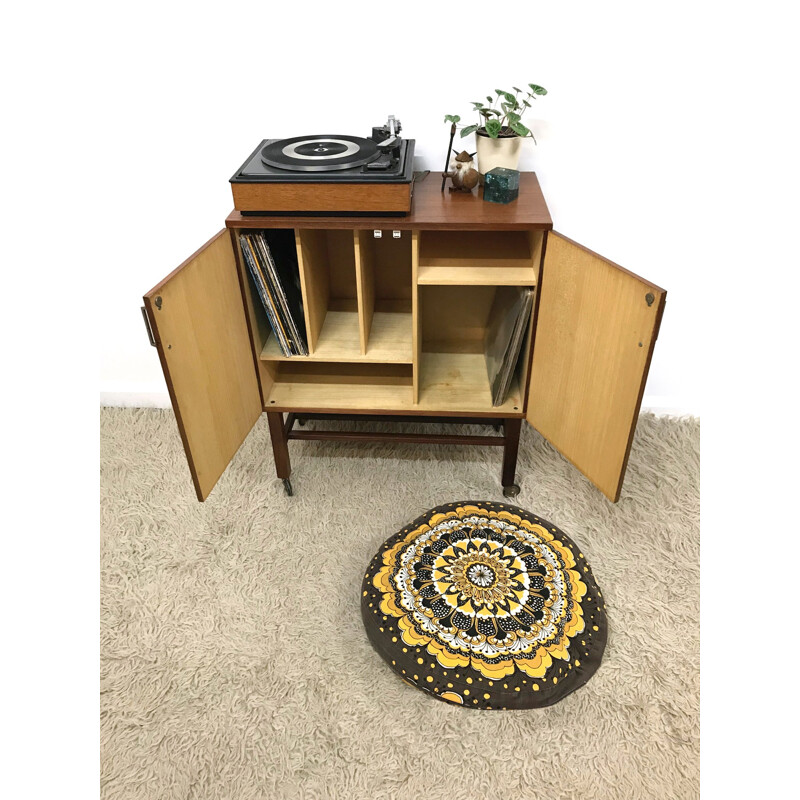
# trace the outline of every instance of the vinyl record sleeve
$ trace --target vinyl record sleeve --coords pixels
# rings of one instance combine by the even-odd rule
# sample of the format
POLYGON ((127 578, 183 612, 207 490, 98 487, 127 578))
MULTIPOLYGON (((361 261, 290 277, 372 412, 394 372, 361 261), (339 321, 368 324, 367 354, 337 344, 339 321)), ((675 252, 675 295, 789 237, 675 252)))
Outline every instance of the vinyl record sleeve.
POLYGON ((253 236, 245 234, 241 236, 241 245, 243 254, 249 270, 255 284, 270 325, 282 352, 286 356, 292 355, 287 338, 278 318, 277 311, 264 273, 258 259, 256 249, 252 240, 253 236))
POLYGON ((307 336, 295 238, 293 230, 274 229, 262 232, 271 260, 271 264, 282 291, 282 296, 292 329, 296 338, 301 355, 308 355, 307 336))
POLYGON ((490 322, 485 333, 484 346, 488 376, 493 406, 500 406, 505 402, 514 370, 516 366, 532 306, 533 291, 528 288, 498 286, 496 292, 489 318, 490 322))
POLYGON ((307 355, 307 349, 305 343, 301 339, 287 300, 286 292, 275 267, 275 261, 268 245, 265 233, 259 233, 253 237, 259 257, 259 261, 269 286, 271 295, 275 303, 275 310, 290 346, 290 355, 307 355))

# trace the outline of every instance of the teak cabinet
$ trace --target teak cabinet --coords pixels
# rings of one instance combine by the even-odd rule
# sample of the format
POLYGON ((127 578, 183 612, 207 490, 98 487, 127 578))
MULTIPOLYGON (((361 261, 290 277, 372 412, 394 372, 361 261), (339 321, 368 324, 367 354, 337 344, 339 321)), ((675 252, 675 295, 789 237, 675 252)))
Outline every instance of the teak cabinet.
POLYGON ((613 502, 618 499, 667 292, 555 232, 535 174, 521 175, 520 197, 508 206, 484 202, 479 195, 443 192, 433 175, 415 186, 412 213, 404 218, 371 217, 229 216, 224 229, 144 296, 146 319, 163 368, 198 498, 204 501, 261 414, 267 411, 277 470, 290 492, 287 440, 325 438, 382 440, 390 434, 294 432, 294 423, 310 416, 382 415, 378 418, 483 420, 501 423, 504 437, 394 435, 402 441, 504 444, 503 485, 513 484, 520 422, 526 419, 613 502), (239 234, 245 229, 291 228, 295 234, 310 356, 286 358, 279 350, 239 250, 239 234), (511 392, 502 407, 492 407, 482 342, 497 285, 535 286, 534 310, 511 392))

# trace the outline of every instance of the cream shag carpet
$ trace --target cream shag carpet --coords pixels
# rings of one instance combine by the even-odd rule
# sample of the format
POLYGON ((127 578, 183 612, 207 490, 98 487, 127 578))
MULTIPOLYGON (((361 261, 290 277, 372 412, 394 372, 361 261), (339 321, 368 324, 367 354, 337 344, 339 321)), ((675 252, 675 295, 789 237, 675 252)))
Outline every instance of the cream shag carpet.
POLYGON ((524 426, 519 459, 520 505, 558 525, 583 548, 607 602, 610 636, 603 664, 586 687, 544 710, 505 712, 465 710, 436 701, 399 680, 369 646, 359 612, 360 582, 369 559, 387 537, 430 507, 457 500, 503 499, 499 485, 500 449, 291 442, 295 496, 287 497, 274 472, 266 420, 263 416, 206 503, 196 502, 174 417, 164 410, 102 409, 101 524, 101 781, 104 800, 115 798, 340 798, 374 800, 385 798, 548 798, 693 798, 699 794, 699 421, 641 416, 620 503, 612 505, 528 426, 524 426))

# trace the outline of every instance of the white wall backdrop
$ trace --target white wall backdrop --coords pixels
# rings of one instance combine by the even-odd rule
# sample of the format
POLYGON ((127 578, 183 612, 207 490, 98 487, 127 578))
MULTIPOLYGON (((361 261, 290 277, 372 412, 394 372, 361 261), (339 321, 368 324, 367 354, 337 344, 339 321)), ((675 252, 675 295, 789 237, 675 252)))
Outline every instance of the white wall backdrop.
POLYGON ((702 234, 688 131, 696 141, 695 97, 687 85, 706 60, 703 22, 692 8, 635 3, 426 3, 410 0, 381 11, 376 3, 342 2, 334 13, 329 3, 241 3, 226 5, 140 4, 124 13, 109 5, 100 47, 106 60, 93 75, 103 131, 94 154, 117 172, 95 196, 112 222, 97 234, 106 239, 108 255, 102 277, 101 397, 106 403, 167 404, 166 388, 155 351, 149 346, 139 311, 142 295, 223 226, 232 204, 228 178, 262 138, 325 132, 365 135, 392 112, 402 120, 404 136, 416 139, 418 167, 441 171, 449 134, 444 113, 468 115, 471 102, 499 87, 537 82, 550 91, 536 103, 529 121, 539 145, 527 142, 520 169, 537 171, 557 230, 668 290, 667 306, 645 393, 645 408, 700 413, 697 275, 703 268, 694 244, 702 234))

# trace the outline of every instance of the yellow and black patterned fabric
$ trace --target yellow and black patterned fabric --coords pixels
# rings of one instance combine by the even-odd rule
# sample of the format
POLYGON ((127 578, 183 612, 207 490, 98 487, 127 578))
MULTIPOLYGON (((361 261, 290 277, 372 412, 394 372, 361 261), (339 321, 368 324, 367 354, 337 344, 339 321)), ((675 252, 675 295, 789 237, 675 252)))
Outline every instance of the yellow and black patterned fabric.
POLYGON ((553 524, 517 507, 499 503, 470 501, 440 506, 430 510, 385 542, 368 566, 362 586, 362 615, 367 634, 375 649, 406 682, 454 704, 481 709, 520 709, 550 706, 587 682, 600 665, 607 637, 605 604, 585 557, 576 544, 553 524))

